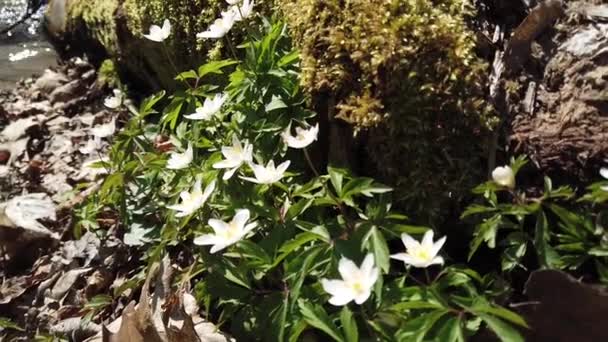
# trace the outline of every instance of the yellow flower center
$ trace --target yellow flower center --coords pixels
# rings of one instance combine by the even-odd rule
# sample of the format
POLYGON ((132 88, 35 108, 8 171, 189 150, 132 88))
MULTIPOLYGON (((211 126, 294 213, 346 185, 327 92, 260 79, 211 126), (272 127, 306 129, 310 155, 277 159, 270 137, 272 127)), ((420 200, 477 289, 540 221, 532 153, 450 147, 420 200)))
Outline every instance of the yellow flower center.
POLYGON ((361 294, 366 291, 362 283, 358 281, 351 284, 351 287, 356 294, 361 294))
POLYGON ((429 260, 431 259, 431 255, 430 251, 424 248, 421 248, 417 249, 411 253, 413 256, 421 260, 429 260))
POLYGON ((228 226, 228 228, 226 231, 226 237, 227 239, 231 239, 237 236, 238 232, 238 228, 236 224, 232 223, 231 222, 228 226))

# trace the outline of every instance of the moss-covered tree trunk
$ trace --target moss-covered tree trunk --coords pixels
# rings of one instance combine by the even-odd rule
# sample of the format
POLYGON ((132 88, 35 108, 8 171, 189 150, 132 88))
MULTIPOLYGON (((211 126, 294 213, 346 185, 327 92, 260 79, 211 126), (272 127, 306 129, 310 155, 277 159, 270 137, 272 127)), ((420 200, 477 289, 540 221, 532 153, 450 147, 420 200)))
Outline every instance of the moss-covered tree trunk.
POLYGON ((100 63, 105 59, 112 59, 122 77, 126 77, 131 84, 145 90, 170 89, 174 86, 173 79, 177 71, 182 71, 197 67, 208 58, 219 54, 222 47, 222 42, 196 40, 196 33, 203 31, 207 26, 227 5, 224 1, 216 0, 51 0, 46 13, 47 30, 51 39, 61 55, 65 56, 86 54, 93 62, 100 63), (161 25, 165 18, 169 19, 172 25, 172 33, 169 39, 162 43, 153 42, 144 38, 152 24, 161 25))

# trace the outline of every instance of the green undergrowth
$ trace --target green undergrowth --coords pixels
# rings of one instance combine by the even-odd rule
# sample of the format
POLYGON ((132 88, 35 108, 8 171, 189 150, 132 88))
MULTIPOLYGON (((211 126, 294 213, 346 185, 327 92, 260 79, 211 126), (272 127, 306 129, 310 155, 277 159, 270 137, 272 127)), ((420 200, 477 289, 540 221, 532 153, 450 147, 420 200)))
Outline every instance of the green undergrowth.
MULTIPOLYGON (((126 242, 143 252, 142 264, 151 264, 167 254, 181 267, 179 281, 190 285, 207 319, 240 341, 467 341, 489 329, 504 342, 523 342, 528 325, 518 313, 508 308, 512 298, 520 298, 521 290, 512 284, 514 274, 539 269, 560 269, 587 274, 591 279, 606 282, 608 255, 602 213, 608 200, 605 182, 591 185, 586 192, 554 186, 548 178, 539 196, 534 197, 515 180, 526 159, 518 158, 502 169, 503 175, 474 188, 475 201, 463 212, 461 224, 471 228, 472 234, 463 233, 469 246, 453 245, 462 239, 447 238, 427 226, 419 225, 393 205, 409 192, 425 191, 426 182, 452 183, 437 159, 446 157, 433 146, 425 150, 432 162, 410 165, 401 175, 419 174, 419 179, 410 179, 411 187, 394 189, 373 178, 361 177, 347 169, 330 166, 319 170, 307 152, 319 143, 316 130, 320 114, 314 111, 315 91, 311 89, 310 53, 300 39, 307 36, 296 22, 282 23, 262 18, 259 25, 250 25, 231 58, 208 62, 176 76, 182 87, 173 92, 161 91, 129 109, 132 117, 114 138, 108 161, 98 163, 109 172, 98 193, 79 209, 75 235, 86 229, 105 235, 96 218, 109 211, 118 217, 126 242), (501 257, 482 260, 491 271, 485 275, 470 267, 480 252, 495 249, 501 257), (456 259, 445 251, 468 250, 468 259, 456 259)), ((404 6, 412 10, 444 11, 446 16, 461 10, 456 2, 430 9, 425 2, 369 2, 378 6, 372 17, 370 5, 352 1, 349 6, 367 10, 373 20, 381 7, 407 17, 404 6)), ((401 100, 421 104, 419 121, 443 127, 424 105, 447 91, 420 93, 419 87, 401 100)), ((369 101, 386 101, 385 94, 372 87, 359 93, 359 105, 370 106, 369 101)), ((395 55, 382 49, 397 49, 397 42, 375 43, 363 49, 378 49, 379 59, 395 55)), ((361 58, 360 77, 372 76, 376 59, 361 58)), ((408 21, 402 18, 386 36, 402 35, 408 21)), ((303 7, 303 13, 323 15, 327 9, 303 7)), ((117 290, 103 302, 108 305, 125 295, 117 290)), ((467 121, 467 115, 452 117, 441 111, 446 120, 467 121)), ((402 148, 408 150, 413 135, 405 134, 402 148)), ((476 164, 453 164, 449 168, 474 168, 476 164)), ((441 201, 442 195, 429 195, 428 201, 441 201)), ((398 120, 416 122, 413 116, 405 115, 398 120)), ((407 89, 407 82, 397 82, 396 89, 407 89)), ((357 17, 362 25, 371 25, 366 17, 357 17)), ((396 110, 397 104, 383 103, 382 107, 396 110)), ((403 133, 388 133, 384 137, 393 139, 403 133)), ((465 30, 454 23, 452 31, 465 30)), ((449 140, 438 140, 434 144, 448 144, 449 140)))

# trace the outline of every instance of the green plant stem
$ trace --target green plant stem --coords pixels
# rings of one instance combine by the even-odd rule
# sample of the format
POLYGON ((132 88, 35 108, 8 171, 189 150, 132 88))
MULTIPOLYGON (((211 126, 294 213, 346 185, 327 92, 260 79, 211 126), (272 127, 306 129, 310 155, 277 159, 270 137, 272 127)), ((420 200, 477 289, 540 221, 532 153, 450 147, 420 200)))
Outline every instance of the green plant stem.
POLYGON ((238 60, 237 54, 235 49, 232 43, 228 37, 229 36, 225 36, 226 42, 227 40, 227 45, 231 51, 232 54, 235 60, 238 60))
MULTIPOLYGON (((168 60, 176 76, 180 74, 180 73, 177 68, 169 54, 168 49, 164 42, 161 44, 166 57, 168 60)), ((184 83, 191 89, 193 89, 191 85, 185 80, 184 79, 184 83)))

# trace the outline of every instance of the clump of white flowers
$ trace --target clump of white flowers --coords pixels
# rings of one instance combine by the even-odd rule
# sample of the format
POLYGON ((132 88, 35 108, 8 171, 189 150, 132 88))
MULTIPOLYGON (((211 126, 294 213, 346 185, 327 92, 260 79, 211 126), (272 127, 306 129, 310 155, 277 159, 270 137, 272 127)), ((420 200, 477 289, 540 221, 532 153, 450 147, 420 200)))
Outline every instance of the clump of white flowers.
POLYGON ((198 33, 196 36, 201 39, 218 39, 224 37, 230 30, 237 21, 241 21, 251 16, 253 12, 253 8, 255 4, 253 0, 226 0, 232 6, 226 11, 222 11, 220 18, 217 18, 209 27, 206 31, 198 33))

